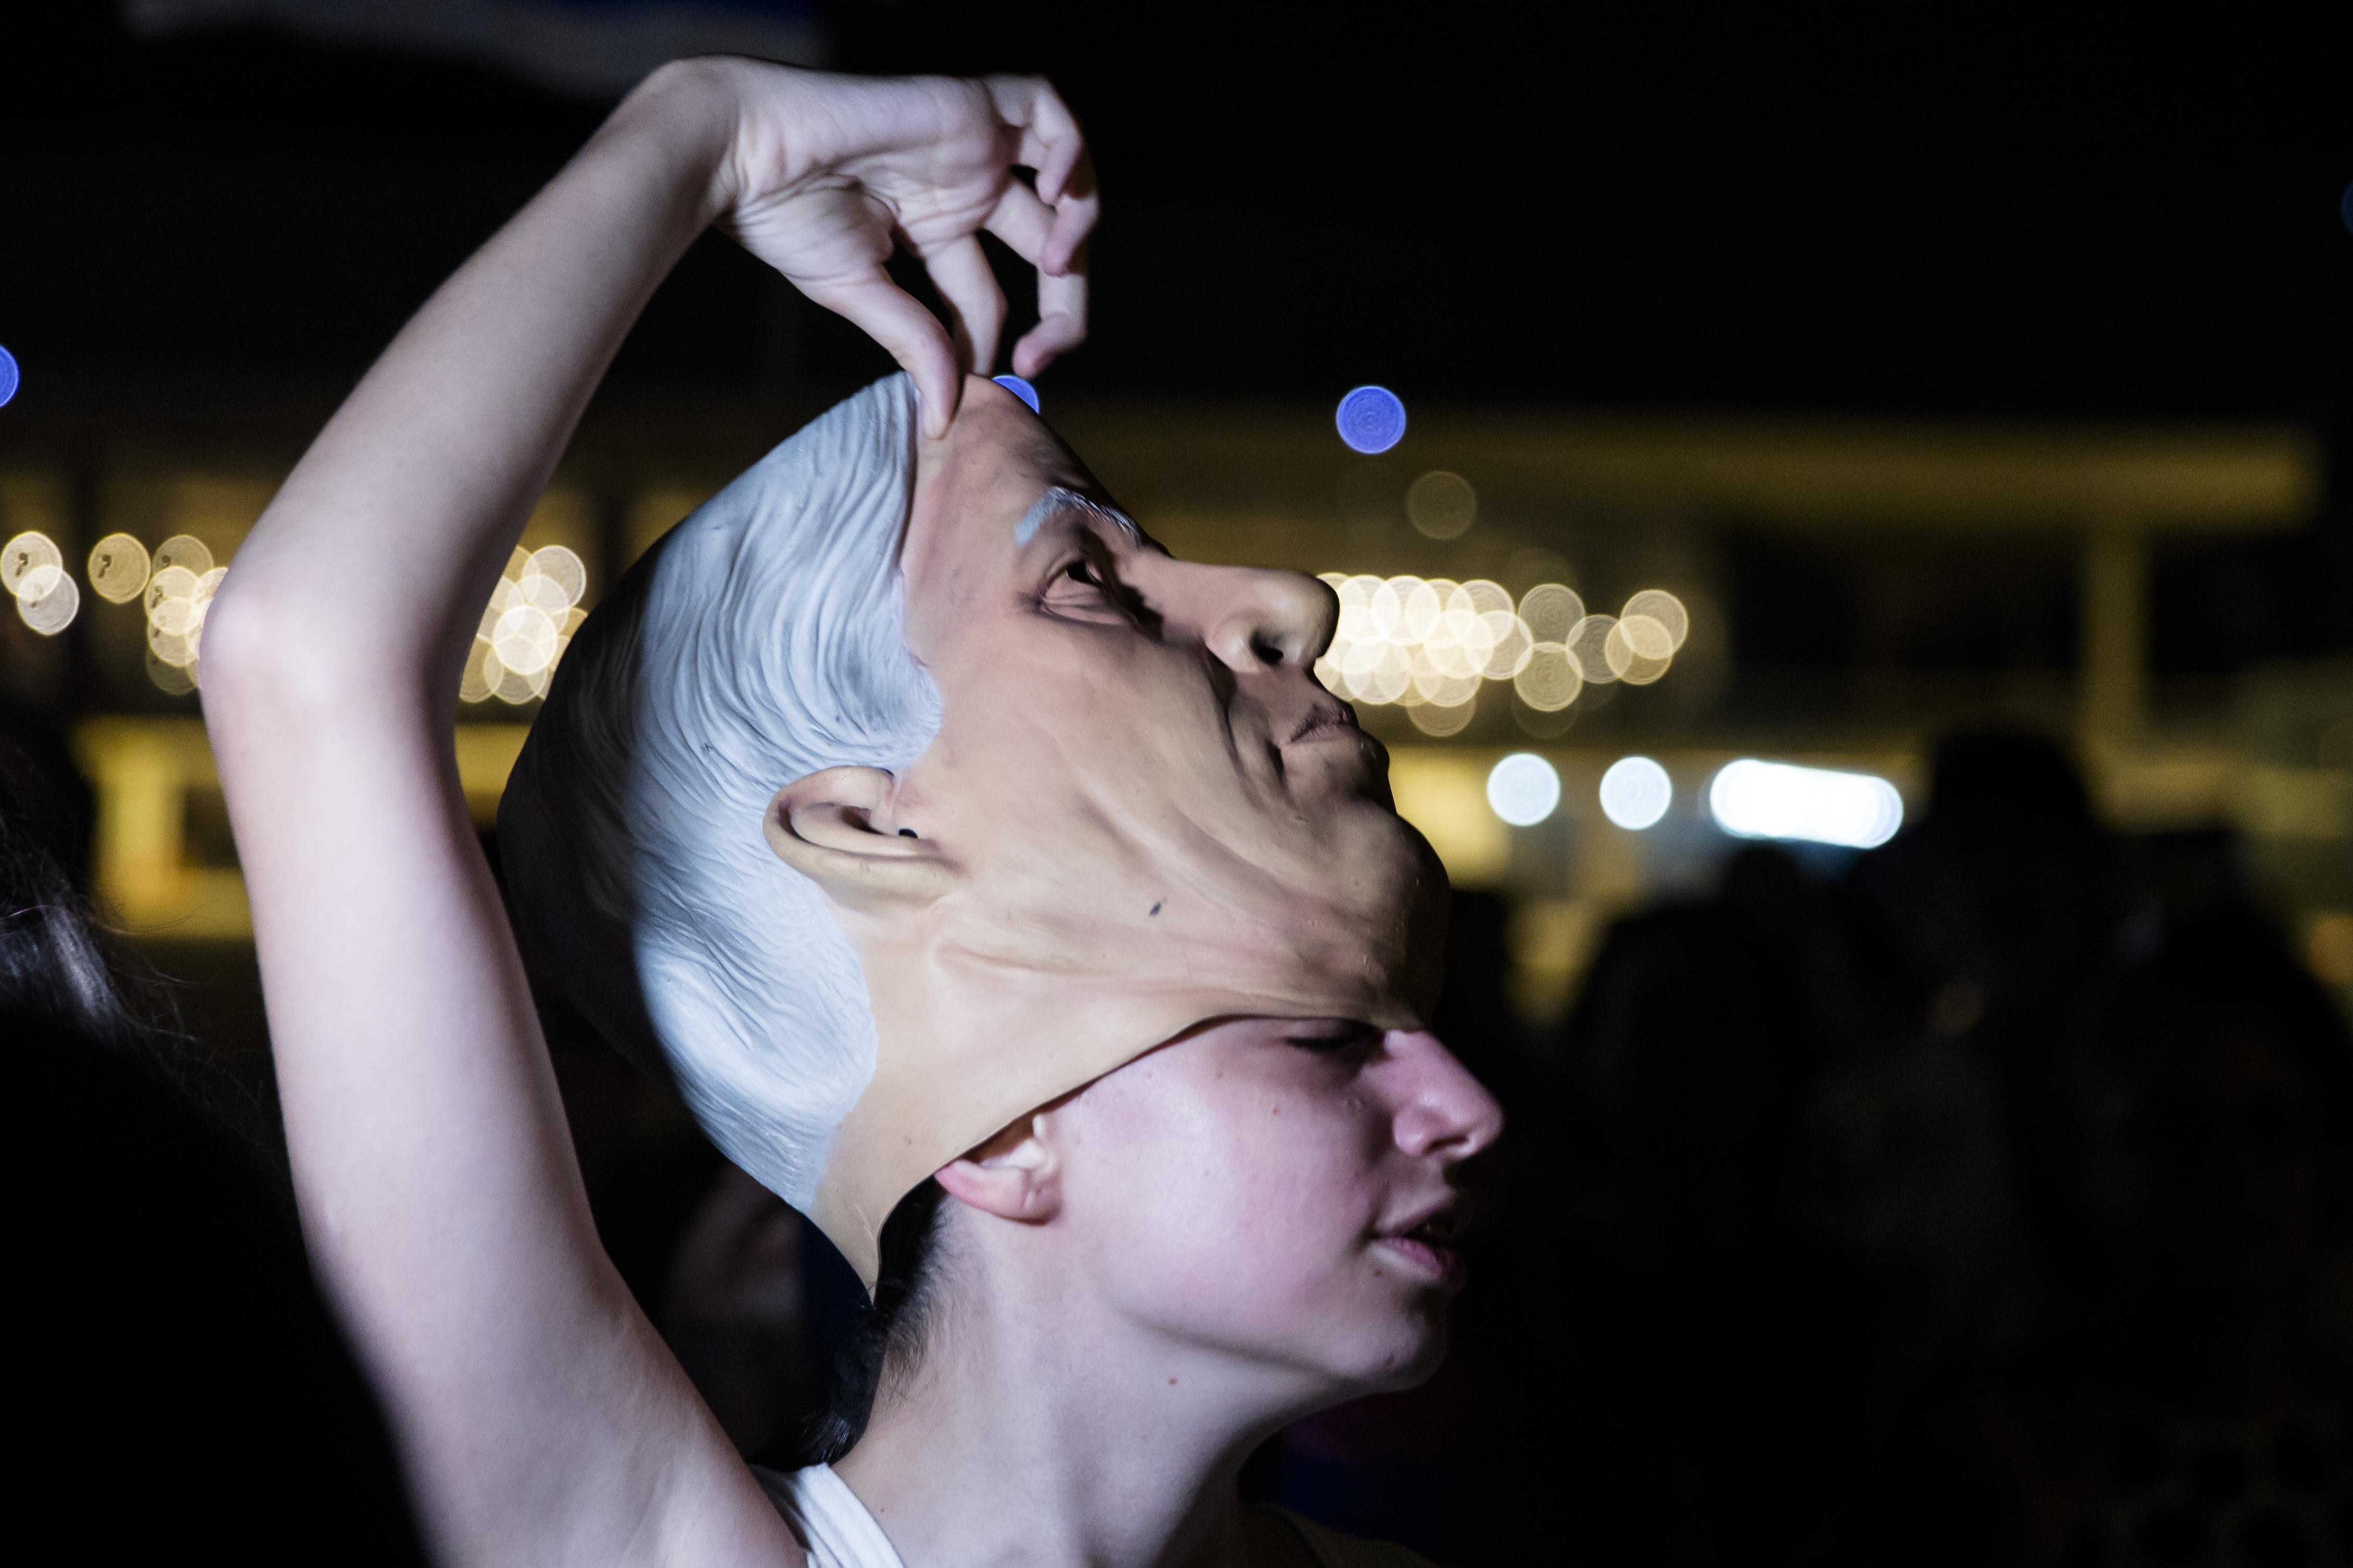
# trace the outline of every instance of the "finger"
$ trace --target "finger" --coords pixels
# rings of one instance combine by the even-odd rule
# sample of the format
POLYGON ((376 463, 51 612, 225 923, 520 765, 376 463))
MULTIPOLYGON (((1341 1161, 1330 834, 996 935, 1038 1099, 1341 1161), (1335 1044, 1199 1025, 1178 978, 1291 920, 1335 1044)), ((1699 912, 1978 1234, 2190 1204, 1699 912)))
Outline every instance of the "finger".
POLYGON ((1054 211, 1028 186, 1016 180, 1009 183, 984 225, 987 231, 1005 242, 1018 256, 1036 266, 1050 242, 1055 219, 1054 211))
POLYGON ((1042 272, 1058 275, 1069 269, 1095 228, 1100 211, 1100 200, 1095 189, 1091 163, 1082 158, 1061 198, 1054 204, 1053 230, 1038 262, 1042 272))
POLYGON ((1021 132, 1015 162, 1035 171, 1038 194, 1050 205, 1059 202, 1085 153, 1084 139, 1075 118, 1049 81, 1038 77, 991 77, 986 82, 1000 118, 1021 132))
POLYGON ((1097 207, 1092 197, 1067 196, 1060 208, 1048 206, 1026 186, 1017 182, 1008 185, 985 226, 1046 275, 1056 275, 1069 270, 1093 229, 1097 207))
POLYGON ((878 268, 869 274, 802 289, 815 302, 836 312, 870 334, 910 375, 917 387, 923 431, 932 439, 944 436, 956 407, 963 380, 946 329, 918 301, 900 289, 878 268))
MULTIPOLYGON (((1041 269, 1038 279, 1039 321, 1015 347, 1014 372, 1027 377, 1038 373, 1058 356, 1082 342, 1087 335, 1089 291, 1082 250, 1068 258, 1060 276, 1041 269)), ((1060 216, 1018 182, 1006 189, 986 226, 1026 259, 1038 262, 1053 242, 1060 216)))
POLYGON ((976 235, 968 235, 923 257, 928 273, 949 309, 963 367, 985 376, 993 372, 1006 312, 1006 300, 976 235))
POLYGON ((1071 268, 1060 277, 1041 274, 1039 284, 1039 321, 1016 345, 1013 358, 1016 374, 1027 378, 1038 375, 1060 355, 1083 343, 1088 331, 1089 284, 1082 255, 1073 259, 1071 268))

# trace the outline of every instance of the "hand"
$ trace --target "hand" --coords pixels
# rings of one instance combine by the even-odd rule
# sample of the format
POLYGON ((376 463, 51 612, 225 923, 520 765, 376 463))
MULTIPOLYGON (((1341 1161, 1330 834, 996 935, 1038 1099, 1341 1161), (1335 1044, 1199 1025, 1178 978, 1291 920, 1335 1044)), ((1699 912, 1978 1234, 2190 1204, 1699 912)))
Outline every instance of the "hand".
POLYGON ((985 228, 1038 268, 1039 321, 1014 348, 1015 373, 1032 377, 1086 335, 1087 286, 1081 252, 1099 209, 1082 137, 1067 107, 1044 79, 1018 77, 860 79, 729 61, 738 128, 720 178, 721 225, 813 300, 860 325, 914 378, 929 433, 944 434, 967 369, 986 375, 995 364, 1006 305, 977 238, 985 228), (922 259, 951 313, 954 334, 888 277, 883 265, 899 244, 922 259), (1016 167, 1034 171, 1035 189, 1016 176, 1016 167))

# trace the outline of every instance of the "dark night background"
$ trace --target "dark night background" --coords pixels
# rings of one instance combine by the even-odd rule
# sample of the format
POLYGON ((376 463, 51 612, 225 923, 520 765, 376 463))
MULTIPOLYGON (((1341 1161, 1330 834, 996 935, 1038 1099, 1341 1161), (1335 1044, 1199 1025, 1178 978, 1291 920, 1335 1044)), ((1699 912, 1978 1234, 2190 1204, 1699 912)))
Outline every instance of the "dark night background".
MULTIPOLYGON (((1089 128, 1105 189, 1095 342, 1058 375, 1071 390, 1313 395, 1376 373, 1412 395, 1460 402, 2127 416, 2314 416, 2339 400, 2353 252, 2337 205, 2353 168, 2353 118, 2336 32, 2256 7, 2099 14, 2073 8, 1586 5, 1568 9, 1197 6, 1150 19, 1123 6, 837 4, 825 11, 844 68, 1046 71, 1089 128)), ((257 26, 132 45, 107 6, 15 6, 1 26, 0 160, 10 238, 0 259, 0 321, 34 374, 159 367, 350 376, 421 296, 591 130, 600 113, 483 68, 303 43, 257 26)), ((674 283, 625 374, 750 375, 754 269, 716 244, 674 283)), ((852 349, 831 333, 812 353, 840 375, 852 349)))

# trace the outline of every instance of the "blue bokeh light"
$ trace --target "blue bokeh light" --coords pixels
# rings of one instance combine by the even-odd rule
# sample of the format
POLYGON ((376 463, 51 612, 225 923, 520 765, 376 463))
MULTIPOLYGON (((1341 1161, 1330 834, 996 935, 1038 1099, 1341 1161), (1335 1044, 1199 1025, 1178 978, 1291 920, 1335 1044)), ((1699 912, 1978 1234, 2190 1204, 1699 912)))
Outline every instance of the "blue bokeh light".
POLYGON ((1035 388, 1028 380, 1015 374, 1001 374, 991 378, 995 383, 1011 392, 1035 413, 1040 413, 1039 400, 1035 388))
POLYGON ((1404 435, 1407 422, 1404 405, 1397 396, 1385 387, 1368 384, 1349 391, 1339 403, 1335 422, 1343 442, 1356 452, 1370 455, 1385 452, 1396 446, 1404 435))
POLYGON ((4 346, 0 346, 0 405, 5 405, 14 397, 20 384, 20 371, 16 360, 4 346))

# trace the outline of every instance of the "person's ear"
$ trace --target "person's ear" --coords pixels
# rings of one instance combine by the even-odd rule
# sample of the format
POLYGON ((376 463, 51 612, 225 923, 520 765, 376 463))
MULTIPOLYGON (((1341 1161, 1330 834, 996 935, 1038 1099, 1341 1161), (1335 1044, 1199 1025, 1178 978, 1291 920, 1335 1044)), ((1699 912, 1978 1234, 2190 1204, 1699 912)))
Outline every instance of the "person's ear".
POLYGON ((1052 1144, 1044 1134, 1045 1111, 1021 1118, 980 1146, 935 1172, 935 1178, 950 1194, 969 1206, 1016 1223, 1040 1224, 1053 1219, 1060 1209, 1060 1162, 1052 1144))
POLYGON ((817 882, 835 902, 847 908, 873 911, 929 904, 949 889, 954 873, 934 842, 877 826, 875 817, 890 806, 895 782, 887 771, 846 765, 811 774, 781 789, 769 804, 764 825, 766 840, 780 859, 817 882))

